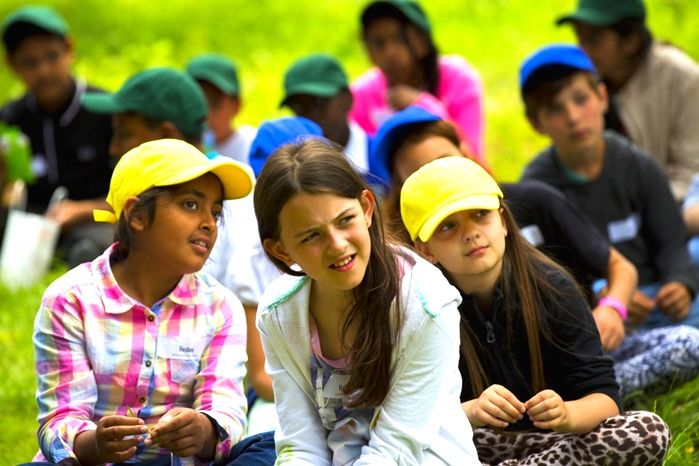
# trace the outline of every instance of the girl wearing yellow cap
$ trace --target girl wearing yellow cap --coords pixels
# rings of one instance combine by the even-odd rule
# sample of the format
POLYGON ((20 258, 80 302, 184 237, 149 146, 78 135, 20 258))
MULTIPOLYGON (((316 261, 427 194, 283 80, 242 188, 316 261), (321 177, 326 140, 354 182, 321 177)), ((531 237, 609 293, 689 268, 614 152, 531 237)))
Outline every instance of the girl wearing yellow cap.
POLYGON ((115 463, 171 465, 181 458, 241 464, 274 464, 272 434, 242 441, 247 409, 242 383, 245 372, 245 318, 242 306, 234 295, 205 273, 199 273, 216 240, 223 199, 241 198, 251 192, 253 180, 249 170, 236 162, 220 157, 210 159, 188 143, 176 140, 157 140, 140 145, 121 158, 113 173, 107 200, 113 211, 95 211, 95 220, 117 223, 116 242, 93 262, 82 264, 55 281, 45 292, 35 323, 34 336, 38 381, 40 459, 53 463, 74 462, 84 465, 115 463), (251 457, 245 451, 251 442, 264 447, 251 457))
POLYGON ((461 339, 462 407, 474 429, 474 439, 481 461, 490 464, 653 464, 661 464, 668 446, 669 434, 667 427, 657 415, 645 412, 621 412, 621 404, 611 359, 605 356, 595 324, 585 299, 570 275, 524 240, 503 199, 502 192, 490 175, 476 163, 463 157, 447 157, 427 163, 407 178, 401 190, 401 215, 412 240, 421 255, 440 267, 448 278, 462 293, 461 314, 461 339))
POLYGON ((270 284, 259 304, 257 321, 272 379, 280 425, 275 435, 279 464, 312 465, 351 464, 356 465, 392 464, 479 465, 471 438, 471 429, 458 401, 461 377, 458 371, 458 294, 437 269, 413 254, 386 241, 374 195, 337 146, 325 141, 311 138, 299 143, 282 146, 266 161, 255 188, 254 201, 261 241, 271 260, 286 274, 270 284))

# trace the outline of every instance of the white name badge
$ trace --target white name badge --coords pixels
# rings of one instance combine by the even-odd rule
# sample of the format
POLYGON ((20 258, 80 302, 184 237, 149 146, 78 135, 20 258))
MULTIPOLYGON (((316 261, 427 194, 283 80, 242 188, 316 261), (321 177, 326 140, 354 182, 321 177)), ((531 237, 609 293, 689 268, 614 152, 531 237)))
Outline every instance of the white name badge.
POLYGON ((641 223, 640 214, 636 213, 632 213, 628 218, 607 223, 607 227, 609 240, 613 244, 631 240, 638 236, 638 231, 639 233, 641 223))
POLYGON ((199 359, 210 341, 210 339, 205 337, 177 336, 166 336, 158 338, 158 352, 160 357, 175 359, 199 359))
POLYGON ((537 224, 532 224, 520 228, 520 231, 523 237, 532 245, 536 247, 543 245, 545 242, 543 235, 540 229, 537 224))

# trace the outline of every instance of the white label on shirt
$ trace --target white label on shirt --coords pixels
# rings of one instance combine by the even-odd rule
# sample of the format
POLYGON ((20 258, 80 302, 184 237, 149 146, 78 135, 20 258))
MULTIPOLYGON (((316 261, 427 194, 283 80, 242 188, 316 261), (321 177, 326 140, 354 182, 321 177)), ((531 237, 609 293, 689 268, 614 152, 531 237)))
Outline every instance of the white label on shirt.
POLYGON ((158 338, 158 352, 160 357, 174 359, 199 359, 211 339, 203 337, 179 336, 163 336, 158 338))
POLYGON ((45 156, 38 153, 33 155, 31 162, 32 171, 35 176, 39 178, 46 176, 48 172, 48 167, 45 156))
POLYGON ((542 245, 545 241, 542 232, 536 224, 531 224, 533 225, 528 225, 521 228, 520 231, 522 235, 529 243, 535 247, 542 245))
POLYGON ((640 214, 636 213, 633 213, 626 219, 609 222, 607 226, 609 241, 614 244, 634 239, 637 236, 640 229, 640 214))

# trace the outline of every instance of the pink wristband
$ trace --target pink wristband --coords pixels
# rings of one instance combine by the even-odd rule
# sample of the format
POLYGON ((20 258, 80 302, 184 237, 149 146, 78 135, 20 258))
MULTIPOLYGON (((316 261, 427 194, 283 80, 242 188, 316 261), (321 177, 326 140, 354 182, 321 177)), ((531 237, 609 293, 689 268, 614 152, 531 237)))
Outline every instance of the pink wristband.
POLYGON ((619 300, 611 296, 606 296, 598 301, 598 306, 602 306, 609 307, 614 309, 618 312, 621 317, 623 321, 626 321, 628 316, 628 311, 625 305, 619 300))

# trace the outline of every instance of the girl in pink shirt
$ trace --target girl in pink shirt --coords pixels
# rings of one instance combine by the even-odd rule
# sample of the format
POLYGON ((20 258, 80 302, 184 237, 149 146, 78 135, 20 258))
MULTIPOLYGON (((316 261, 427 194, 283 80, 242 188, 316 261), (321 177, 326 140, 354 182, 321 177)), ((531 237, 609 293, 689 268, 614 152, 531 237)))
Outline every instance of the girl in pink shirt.
POLYGON ((459 56, 440 56, 432 39, 430 25, 422 8, 415 1, 397 0, 386 0, 370 2, 361 15, 363 41, 369 57, 375 67, 358 78, 351 86, 355 104, 349 116, 368 133, 373 135, 382 122, 395 112, 411 105, 417 105, 455 123, 474 158, 484 165, 483 142, 484 123, 483 106, 483 89, 478 72, 459 56))

